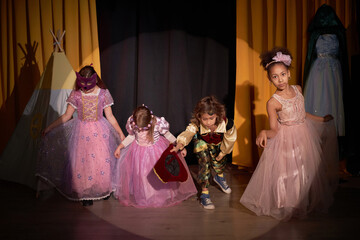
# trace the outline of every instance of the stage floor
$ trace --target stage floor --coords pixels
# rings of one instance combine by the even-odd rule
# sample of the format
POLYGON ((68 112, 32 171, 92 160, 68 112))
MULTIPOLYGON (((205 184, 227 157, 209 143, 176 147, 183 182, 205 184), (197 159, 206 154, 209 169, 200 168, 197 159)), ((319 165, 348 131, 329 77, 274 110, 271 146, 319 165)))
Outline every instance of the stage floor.
MULTIPOLYGON (((139 209, 121 206, 112 196, 109 200, 95 201, 93 206, 83 207, 81 203, 68 201, 55 191, 46 191, 36 200, 35 191, 23 185, 0 180, 0 239, 77 239, 97 239, 101 240, 114 239, 164 239, 168 240, 183 239, 209 240, 214 239, 336 239, 355 239, 360 237, 360 177, 347 177, 347 182, 341 183, 335 195, 335 201, 328 214, 312 215, 303 220, 292 220, 288 222, 280 222, 270 217, 257 217, 238 202, 250 178, 250 173, 237 170, 235 166, 228 166, 227 173, 228 182, 232 189, 232 193, 228 195, 221 192, 217 186, 213 185, 210 188, 211 197, 217 209, 213 210, 206 210, 202 208, 195 196, 185 201, 179 205, 167 208, 147 209, 139 209)), ((197 170, 197 165, 189 165, 193 175, 197 170)))

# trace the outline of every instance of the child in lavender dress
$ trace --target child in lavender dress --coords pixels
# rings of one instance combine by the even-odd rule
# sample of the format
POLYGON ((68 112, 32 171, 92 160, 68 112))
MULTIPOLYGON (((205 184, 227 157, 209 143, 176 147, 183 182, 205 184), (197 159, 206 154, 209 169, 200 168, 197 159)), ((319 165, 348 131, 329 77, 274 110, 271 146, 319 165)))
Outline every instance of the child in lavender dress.
POLYGON ((179 154, 178 155, 186 169, 189 177, 185 182, 171 182, 163 183, 152 170, 154 166, 164 151, 168 148, 169 144, 177 140, 169 131, 169 123, 162 117, 155 117, 147 107, 143 105, 136 108, 133 114, 127 121, 126 128, 129 134, 123 142, 119 145, 114 154, 118 159, 117 174, 114 183, 116 190, 113 195, 123 204, 127 206, 132 206, 140 208, 153 207, 168 207, 179 203, 197 193, 197 191, 188 169, 185 159, 179 154))
POLYGON ((126 138, 112 113, 111 107, 113 100, 110 94, 97 74, 92 66, 86 66, 77 73, 76 86, 67 100, 68 105, 65 113, 46 128, 43 133, 44 137, 41 144, 36 175, 44 182, 49 184, 54 187, 63 195, 70 200, 78 201, 82 201, 84 206, 92 205, 94 200, 103 199, 109 197, 113 190, 111 182, 113 176, 112 171, 115 165, 116 160, 112 153, 120 142, 120 139, 126 138), (72 118, 74 111, 77 111, 77 118, 72 118), (102 114, 105 113, 106 119, 102 114))

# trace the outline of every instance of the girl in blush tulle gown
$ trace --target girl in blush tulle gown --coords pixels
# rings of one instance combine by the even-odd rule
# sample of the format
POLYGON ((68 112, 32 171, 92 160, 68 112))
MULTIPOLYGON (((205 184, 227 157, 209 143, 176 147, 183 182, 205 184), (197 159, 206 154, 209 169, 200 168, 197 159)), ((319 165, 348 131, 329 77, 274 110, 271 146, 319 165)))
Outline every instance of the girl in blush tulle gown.
POLYGON ((108 198, 113 191, 112 182, 113 173, 112 172, 116 162, 113 152, 122 139, 126 138, 112 113, 111 107, 113 100, 110 94, 92 66, 85 66, 76 74, 77 78, 75 88, 71 93, 67 101, 67 107, 66 112, 44 130, 44 137, 41 144, 36 174, 42 181, 39 182, 39 190, 44 189, 42 182, 44 182, 55 188, 69 200, 82 201, 84 206, 92 205, 94 200, 98 200, 108 198), (77 117, 72 118, 75 111, 77 112, 77 117), (105 113, 106 119, 102 114, 105 113))
POLYGON ((179 154, 177 154, 185 167, 189 177, 185 182, 171 182, 163 183, 152 170, 154 166, 164 151, 168 148, 169 144, 175 142, 176 138, 169 132, 169 123, 162 117, 157 117, 144 105, 136 108, 133 114, 127 121, 126 128, 129 134, 116 150, 114 155, 118 158, 118 164, 116 168, 117 176, 115 179, 114 184, 116 190, 114 194, 123 205, 141 208, 152 207, 165 207, 175 205, 196 194, 197 191, 186 163, 185 159, 179 154))
POLYGON ((317 210, 326 212, 333 200, 333 195, 338 181, 337 176, 337 169, 338 157, 336 131, 332 116, 318 117, 305 112, 303 95, 301 93, 301 87, 287 84, 290 74, 291 55, 288 50, 283 48, 276 48, 261 55, 262 64, 268 74, 269 79, 277 89, 275 93, 267 103, 267 108, 271 130, 262 130, 256 140, 256 145, 265 147, 256 169, 240 200, 241 203, 257 215, 268 215, 280 220, 288 220, 293 217, 302 218, 312 211, 317 210))

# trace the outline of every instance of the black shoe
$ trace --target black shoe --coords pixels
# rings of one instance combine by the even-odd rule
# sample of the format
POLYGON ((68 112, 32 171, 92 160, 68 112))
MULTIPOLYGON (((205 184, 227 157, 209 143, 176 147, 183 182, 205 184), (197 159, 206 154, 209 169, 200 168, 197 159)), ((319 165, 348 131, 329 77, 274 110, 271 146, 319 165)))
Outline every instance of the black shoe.
POLYGON ((93 205, 93 200, 82 200, 82 205, 85 206, 89 206, 93 205))

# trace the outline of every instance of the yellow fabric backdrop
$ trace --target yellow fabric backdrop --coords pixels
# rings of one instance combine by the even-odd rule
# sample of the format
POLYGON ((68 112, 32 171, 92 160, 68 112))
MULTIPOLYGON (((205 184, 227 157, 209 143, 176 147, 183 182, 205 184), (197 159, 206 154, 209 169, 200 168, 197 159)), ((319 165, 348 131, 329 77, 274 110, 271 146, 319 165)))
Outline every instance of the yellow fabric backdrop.
MULTIPOLYGON (((237 0, 237 56, 235 110, 235 123, 238 129, 238 138, 233 151, 233 163, 242 168, 250 170, 255 167, 261 154, 261 150, 256 147, 255 140, 256 136, 261 129, 268 128, 268 122, 266 108, 266 102, 276 90, 269 82, 263 69, 260 65, 259 55, 264 51, 271 49, 275 46, 285 46, 290 50, 294 58, 292 64, 291 74, 292 78, 289 84, 298 84, 302 85, 302 74, 306 56, 307 46, 307 27, 319 7, 325 3, 333 7, 345 27, 348 28, 350 24, 355 22, 355 1, 351 0, 336 1, 314 0, 237 0)), ((348 44, 350 51, 353 44, 348 44)))
POLYGON ((100 75, 100 63, 96 11, 96 0, 1 0, 0 7, 1 28, 0 49, 0 104, 1 108, 0 113, 0 131, 2 134, 0 145, 0 153, 2 152, 16 125, 43 71, 54 49, 53 40, 50 29, 56 34, 58 30, 66 32, 62 41, 62 46, 70 63, 77 72, 82 66, 93 63, 96 70, 100 75))

